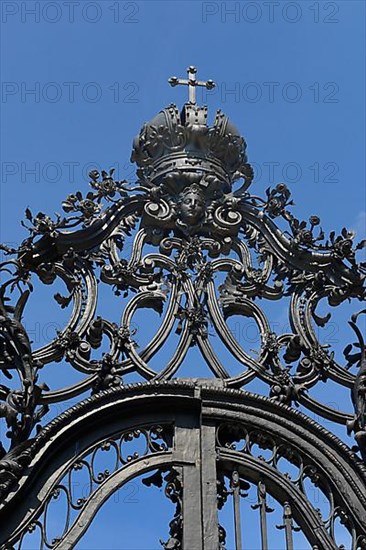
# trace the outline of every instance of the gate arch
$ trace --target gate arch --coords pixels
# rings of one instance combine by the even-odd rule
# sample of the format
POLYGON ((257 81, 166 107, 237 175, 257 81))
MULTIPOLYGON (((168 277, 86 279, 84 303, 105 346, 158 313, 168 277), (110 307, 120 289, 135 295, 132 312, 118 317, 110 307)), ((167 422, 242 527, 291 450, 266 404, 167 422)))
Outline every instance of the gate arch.
POLYGON ((218 543, 220 534, 217 514, 219 495, 216 487, 220 476, 231 477, 235 470, 242 479, 252 483, 265 485, 266 491, 283 505, 290 503, 292 516, 312 545, 327 549, 337 548, 325 518, 321 518, 302 491, 299 483, 295 483, 278 468, 278 461, 283 455, 297 465, 300 457, 304 462, 301 466, 303 476, 311 466, 310 476, 316 479, 320 487, 326 483, 331 489, 331 497, 337 510, 342 510, 342 517, 353 538, 353 549, 359 548, 366 524, 365 503, 366 497, 361 489, 365 479, 365 468, 359 463, 351 464, 349 451, 339 440, 312 421, 288 407, 245 392, 175 381, 145 384, 120 390, 108 390, 83 402, 52 422, 32 444, 32 460, 18 481, 18 490, 8 496, 8 503, 0 512, 0 521, 7 513, 7 523, 2 540, 3 548, 16 547, 23 533, 41 519, 48 501, 63 484, 75 467, 92 460, 93 453, 107 444, 111 447, 119 441, 142 437, 146 439, 146 450, 139 455, 122 456, 118 450, 118 463, 114 471, 93 473, 97 483, 84 502, 78 502, 76 518, 56 542, 48 543, 48 547, 61 549, 72 548, 87 529, 97 511, 110 496, 127 481, 142 474, 159 471, 164 474, 175 470, 182 486, 183 548, 191 548, 189 540, 192 536, 192 525, 188 527, 189 520, 195 522, 197 530, 218 543), (209 486, 210 490, 202 502, 202 525, 197 529, 197 493, 189 491, 197 482, 200 488, 209 486), (254 444, 272 453, 272 459, 265 460, 251 453, 254 444), (358 518, 352 524, 346 518, 358 518), (27 510, 31 502, 31 511, 27 510))

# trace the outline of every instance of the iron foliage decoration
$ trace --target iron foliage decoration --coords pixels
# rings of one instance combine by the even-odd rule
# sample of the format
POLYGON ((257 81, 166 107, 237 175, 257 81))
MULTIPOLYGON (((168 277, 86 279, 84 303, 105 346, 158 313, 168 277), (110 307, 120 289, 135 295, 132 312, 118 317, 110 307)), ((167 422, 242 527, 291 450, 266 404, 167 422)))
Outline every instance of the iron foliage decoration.
MULTIPOLYGON (((340 234, 325 235, 317 215, 303 222, 293 215, 291 192, 283 182, 267 190, 264 198, 249 192, 254 175, 246 155, 246 143, 230 120, 219 110, 212 126, 207 123, 207 108, 196 105, 194 96, 180 111, 172 104, 142 128, 133 145, 132 159, 137 165, 137 180, 134 184, 114 180, 114 170, 90 172, 90 192, 70 194, 62 204, 64 214, 53 217, 27 209, 24 225, 30 234, 17 249, 1 245, 5 258, 0 265, 3 283, 0 288, 0 370, 9 381, 17 374, 20 387, 5 383, 0 386, 0 416, 5 419, 8 431, 0 449, 0 493, 4 498, 30 460, 26 449, 39 430, 50 404, 123 386, 125 377, 133 372, 144 381, 165 381, 179 376, 179 370, 191 347, 197 347, 212 374, 228 388, 243 388, 256 378, 262 381, 273 404, 300 405, 325 418, 346 426, 356 439, 353 451, 366 461, 366 378, 365 345, 358 323, 360 313, 354 315, 350 323, 357 337, 355 354, 351 344, 345 348, 345 363, 338 363, 331 349, 319 342, 315 327, 324 327, 331 317, 317 314, 318 304, 325 299, 331 308, 350 300, 363 301, 366 264, 358 261, 357 253, 365 247, 366 241, 355 244, 353 232, 343 228, 340 234), (66 326, 45 346, 34 350, 22 317, 36 280, 48 286, 60 279, 68 291, 54 296, 59 307, 71 312, 66 326), (330 380, 350 390, 354 412, 338 411, 316 400, 309 392, 316 384, 330 380), (80 382, 54 391, 41 381, 43 366, 65 360, 84 376, 80 382), (260 351, 254 354, 235 338, 227 322, 232 316, 244 316, 254 322, 260 336, 260 351), (112 286, 115 295, 126 301, 119 324, 97 314, 98 283, 112 286), (134 328, 135 313, 149 307, 163 317, 156 333, 143 349, 138 347, 139 330, 134 328), (289 298, 289 333, 274 333, 261 303, 289 298), (172 334, 179 336, 173 355, 159 370, 150 364, 172 334), (242 368, 234 374, 213 347, 212 331, 242 368)), ((283 527, 290 538, 291 509, 287 506, 283 527)), ((299 460, 300 471, 297 483, 301 486, 303 475, 314 476, 299 460)), ((171 537, 180 527, 176 518, 171 527, 171 537)), ((169 484, 178 483, 173 473, 169 484)), ((276 449, 271 460, 276 462, 276 449)), ((334 508, 329 523, 337 512, 334 508)))

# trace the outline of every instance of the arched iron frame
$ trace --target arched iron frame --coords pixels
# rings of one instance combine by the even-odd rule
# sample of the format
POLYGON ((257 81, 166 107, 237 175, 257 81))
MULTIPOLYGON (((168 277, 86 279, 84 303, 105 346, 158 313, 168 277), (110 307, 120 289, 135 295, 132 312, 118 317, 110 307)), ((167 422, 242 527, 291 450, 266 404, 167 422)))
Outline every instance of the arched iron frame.
POLYGON ((257 434, 262 434, 261 446, 268 449, 270 441, 280 442, 284 449, 292 448, 314 468, 313 475, 323 479, 331 486, 334 502, 342 511, 344 522, 353 521, 348 525, 353 537, 353 549, 360 548, 366 522, 366 496, 362 490, 366 475, 366 469, 361 462, 354 461, 345 445, 335 437, 300 413, 284 405, 276 404, 265 398, 241 391, 201 386, 177 381, 146 384, 119 389, 108 390, 77 405, 49 424, 34 441, 30 449, 31 461, 20 477, 17 489, 10 493, 0 509, 0 522, 6 517, 1 540, 4 548, 16 548, 20 536, 35 525, 56 488, 69 469, 97 445, 119 434, 156 427, 171 434, 171 442, 141 456, 131 457, 126 463, 102 478, 99 486, 100 498, 94 492, 80 505, 78 518, 60 540, 50 542, 48 547, 62 549, 73 548, 90 524, 99 508, 119 487, 136 476, 158 470, 165 472, 175 469, 181 474, 183 526, 181 543, 183 548, 219 548, 219 526, 217 517, 218 497, 217 481, 219 474, 230 476, 234 470, 245 480, 266 485, 267 491, 282 503, 290 502, 293 518, 303 531, 310 544, 319 548, 333 550, 337 547, 322 519, 306 497, 292 481, 272 465, 234 445, 241 439, 240 432, 241 427, 257 434), (224 441, 220 442, 219 430, 224 425, 224 441))

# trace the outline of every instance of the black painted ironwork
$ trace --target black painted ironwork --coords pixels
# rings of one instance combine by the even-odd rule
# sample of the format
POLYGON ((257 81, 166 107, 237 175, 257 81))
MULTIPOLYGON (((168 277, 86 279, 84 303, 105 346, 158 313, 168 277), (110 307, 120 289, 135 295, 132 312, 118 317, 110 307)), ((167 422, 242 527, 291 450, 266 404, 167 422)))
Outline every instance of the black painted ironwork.
POLYGON ((276 500, 282 511, 277 530, 284 535, 283 549, 294 550, 296 533, 301 532, 312 548, 338 548, 336 524, 348 531, 353 549, 366 548, 366 493, 365 346, 359 321, 362 309, 349 321, 358 341, 345 347, 345 362, 337 362, 333 350, 319 341, 316 328, 325 328, 332 314, 320 315, 316 309, 325 301, 331 309, 347 301, 364 299, 365 264, 356 258, 366 243, 354 244, 354 233, 346 229, 326 236, 316 215, 302 222, 291 211, 291 194, 284 182, 267 189, 264 199, 249 192, 254 172, 247 161, 245 141, 230 120, 219 110, 211 127, 207 122, 207 107, 196 106, 195 86, 213 87, 213 81, 197 82, 195 68, 189 67, 187 82, 173 77, 169 83, 188 85, 190 97, 181 112, 172 104, 142 128, 133 145, 132 159, 137 165, 137 182, 114 181, 113 171, 90 172, 90 192, 70 194, 63 203, 64 215, 54 218, 27 210, 25 226, 30 234, 17 249, 1 246, 6 258, 0 265, 0 370, 9 383, 0 385, 0 417, 6 421, 8 445, 3 440, 0 450, 0 520, 7 524, 0 539, 5 548, 20 547, 26 534, 38 528, 45 548, 70 548, 79 540, 108 496, 130 478, 155 471, 144 478, 144 484, 166 485, 166 495, 177 506, 163 548, 225 548, 227 531, 217 515, 232 498, 236 549, 246 548, 242 503, 255 485, 258 496, 251 509, 259 515, 260 547, 265 550, 271 535, 267 516, 273 512, 266 495, 276 500), (49 344, 35 350, 22 319, 36 280, 49 286, 61 280, 66 292, 53 295, 59 307, 70 312, 68 322, 49 344), (337 410, 311 396, 312 387, 330 381, 349 390, 354 411, 337 410), (43 381, 44 366, 65 360, 83 376, 78 382, 55 391, 43 381), (46 524, 49 502, 65 494, 68 505, 67 519, 58 536, 49 541, 46 524), (263 304, 279 300, 289 300, 289 332, 275 333, 269 321, 263 304), (249 319, 258 332, 260 343, 256 352, 235 338, 229 320, 236 316, 249 319), (110 286, 122 304, 119 324, 99 312, 98 283, 110 286), (299 408, 347 428, 356 440, 351 449, 295 409, 299 408), (133 323, 138 313, 148 309, 161 315, 161 324, 147 345, 139 347, 140 329, 133 323), (213 378, 201 377, 199 364, 192 379, 180 378, 180 372, 191 348, 198 349, 213 378), (86 468, 91 483, 88 495, 75 501, 69 483, 75 471, 86 468), (82 401, 46 425, 43 421, 51 404, 65 402, 71 398, 82 401), (101 452, 115 454, 114 470, 95 472, 92 457, 101 452), (321 492, 329 506, 328 516, 323 517, 308 495, 307 484, 321 492), (145 452, 125 455, 122 446, 138 438, 146 440, 145 452), (244 388, 257 379, 266 388, 263 398, 244 388), (157 363, 156 359, 163 348, 173 349, 170 359, 157 363), (293 478, 281 468, 285 461, 298 472, 293 478), (37 503, 26 509, 24 496, 38 498, 37 503), (125 381, 131 374, 142 381, 130 387, 125 381), (72 441, 77 441, 79 451, 70 458, 72 441), (103 498, 96 500, 92 496, 103 485, 103 498), (172 334, 178 340, 174 349, 168 344, 172 334), (96 425, 85 428, 89 416, 94 417, 96 425), (230 359, 216 349, 218 340, 230 359), (168 414, 165 406, 173 398, 174 406, 168 414), (123 410, 123 428, 115 422, 123 410), (51 458, 64 446, 61 459, 51 458))

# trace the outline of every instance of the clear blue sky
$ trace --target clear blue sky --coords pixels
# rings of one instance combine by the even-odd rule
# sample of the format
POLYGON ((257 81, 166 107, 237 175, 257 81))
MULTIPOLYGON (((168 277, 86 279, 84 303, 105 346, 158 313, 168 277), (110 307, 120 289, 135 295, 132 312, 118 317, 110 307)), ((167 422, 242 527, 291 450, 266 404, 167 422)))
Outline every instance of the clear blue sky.
MULTIPOLYGON (((173 75, 184 76, 187 65, 197 65, 199 78, 215 80, 218 89, 204 97, 198 92, 198 100, 208 104, 212 119, 216 109, 221 108, 233 119, 247 141, 249 160, 257 170, 252 192, 260 195, 269 184, 285 181, 292 190, 299 219, 314 214, 321 216, 324 231, 339 230, 344 226, 356 229, 361 239, 365 230, 365 1, 316 2, 304 0, 296 2, 169 2, 161 1, 123 2, 108 0, 96 2, 17 2, 4 0, 2 4, 1 69, 2 86, 1 171, 1 211, 0 242, 18 243, 27 235, 19 223, 26 207, 51 213, 60 210, 62 200, 77 189, 87 191, 87 172, 94 166, 107 169, 115 165, 118 178, 134 179, 134 172, 129 162, 132 139, 143 123, 172 101, 180 105, 186 100, 186 89, 170 88, 166 79, 173 75)), ((124 504, 128 545, 124 546, 110 531, 109 524, 123 513, 116 504, 109 504, 96 528, 78 548, 147 548, 133 533, 144 534, 136 522, 135 505, 149 516, 153 506, 141 503, 124 504), (100 543, 102 534, 108 537, 107 542, 100 543)), ((32 324, 53 322, 47 307, 38 304, 32 324)), ((149 530, 152 541, 165 536, 154 513, 149 530)), ((170 518, 172 508, 168 506, 166 518, 170 518)))

